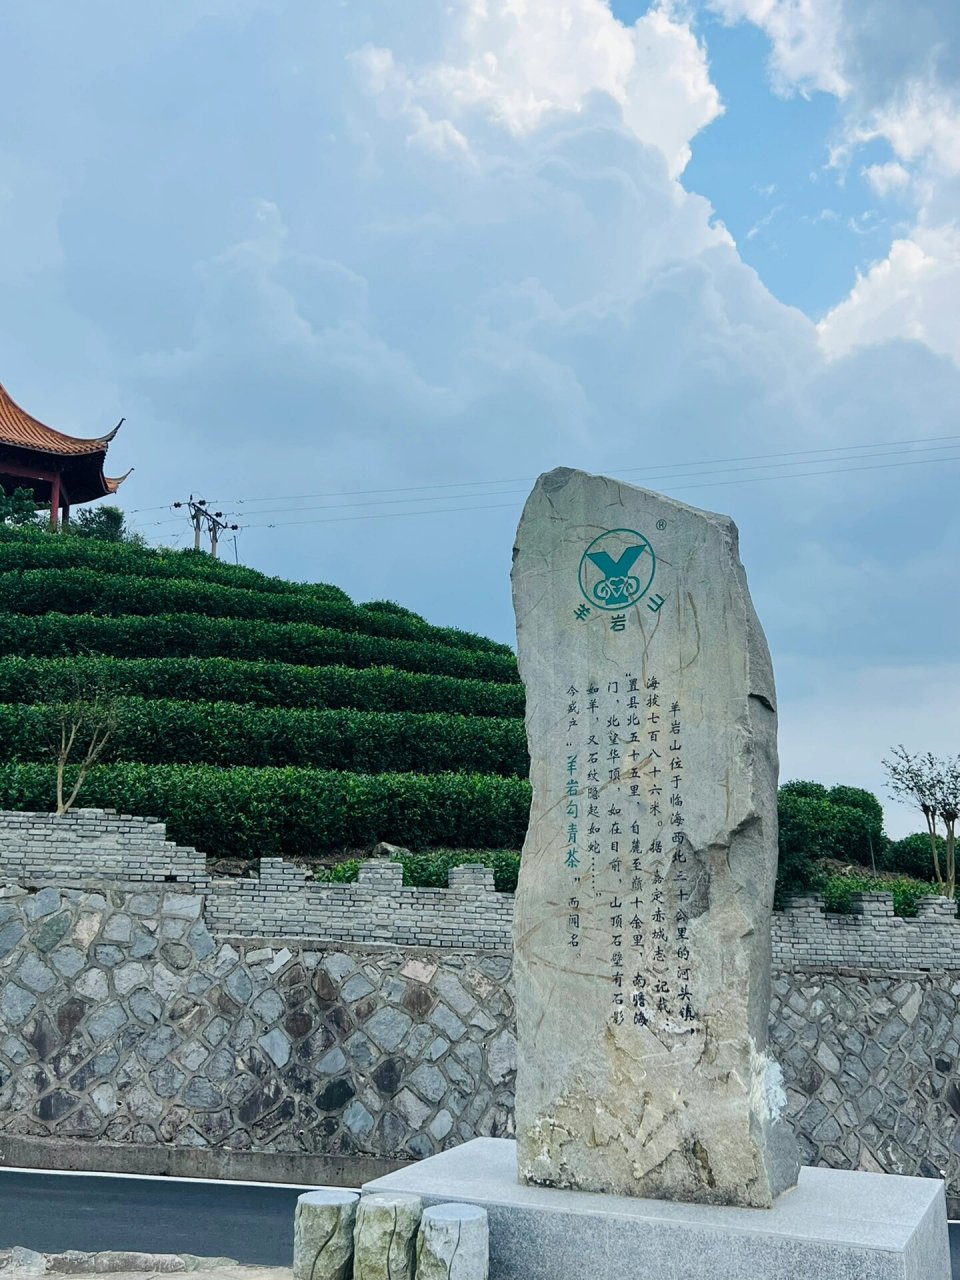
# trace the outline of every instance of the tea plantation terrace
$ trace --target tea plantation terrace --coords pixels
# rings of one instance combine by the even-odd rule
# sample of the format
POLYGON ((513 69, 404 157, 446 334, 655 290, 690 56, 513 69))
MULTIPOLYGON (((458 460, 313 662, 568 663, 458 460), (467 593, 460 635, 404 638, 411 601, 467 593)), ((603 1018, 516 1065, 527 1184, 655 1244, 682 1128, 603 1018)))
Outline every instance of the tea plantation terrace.
POLYGON ((64 704, 96 700, 108 708, 114 725, 106 750, 84 785, 78 803, 161 818, 174 839, 218 854, 243 857, 311 855, 357 849, 383 839, 415 848, 518 849, 529 808, 523 693, 511 648, 471 633, 435 626, 390 601, 356 605, 338 586, 290 583, 201 555, 0 528, 0 809, 42 810, 54 807, 55 755, 64 704))

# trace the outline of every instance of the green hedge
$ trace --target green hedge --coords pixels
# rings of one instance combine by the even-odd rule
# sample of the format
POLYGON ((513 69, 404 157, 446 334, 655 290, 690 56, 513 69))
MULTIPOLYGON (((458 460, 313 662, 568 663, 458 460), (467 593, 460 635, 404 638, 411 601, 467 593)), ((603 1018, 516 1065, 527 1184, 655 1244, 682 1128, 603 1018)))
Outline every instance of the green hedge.
POLYGON ((153 617, 106 617, 49 613, 39 617, 0 612, 0 654, 62 655, 72 653, 97 653, 121 657, 223 657, 296 663, 311 666, 341 665, 354 668, 389 666, 409 671, 516 684, 520 679, 513 654, 485 653, 424 642, 397 640, 327 629, 302 623, 276 623, 202 617, 196 614, 165 614, 153 617))
MULTIPOLYGON (((453 868, 468 863, 481 863, 494 871, 494 888, 500 892, 516 892, 520 865, 520 853, 507 850, 440 850, 423 854, 400 855, 390 860, 400 863, 403 869, 403 884, 421 887, 448 887, 448 872, 453 868)), ((358 879, 360 859, 349 859, 316 874, 315 880, 327 883, 352 883, 358 879)))
MULTIPOLYGON (((221 769, 211 766, 160 766, 121 764, 94 768, 82 791, 79 804, 146 816, 163 816, 170 838, 216 856, 301 856, 335 850, 360 849, 379 839, 416 849, 454 845, 466 848, 519 848, 526 827, 530 798, 529 783, 519 779, 460 774, 417 775, 399 774, 364 775, 297 768, 221 769)), ((53 765, 0 764, 0 808, 46 812, 54 807, 55 773, 53 765)))
POLYGON ((909 917, 918 915, 918 905, 922 898, 939 892, 935 886, 908 876, 890 877, 875 876, 869 874, 831 875, 825 878, 818 892, 822 893, 826 910, 847 915, 852 911, 852 895, 863 892, 887 892, 893 895, 894 915, 909 917))
POLYGON ((129 574, 106 575, 92 568, 44 569, 0 572, 0 611, 29 615, 46 615, 53 612, 110 616, 153 616, 166 613, 197 614, 205 617, 307 623, 348 632, 388 638, 438 643, 468 650, 513 656, 510 648, 486 638, 448 628, 434 627, 394 613, 381 613, 315 597, 302 592, 263 592, 189 579, 155 578, 129 574))
POLYGON ((262 706, 450 713, 471 716, 522 717, 525 709, 523 686, 413 673, 380 666, 359 670, 341 666, 313 667, 220 658, 121 658, 86 656, 63 658, 28 658, 0 656, 0 703, 41 703, 69 701, 78 688, 109 688, 114 695, 194 701, 247 703, 262 706))
MULTIPOLYGON (((385 772, 443 773, 467 770, 479 774, 527 777, 528 761, 523 723, 518 719, 476 718, 436 713, 384 713, 349 710, 314 710, 251 707, 234 703, 131 699, 118 699, 115 705, 117 720, 102 760, 165 764, 209 764, 221 766, 296 766, 374 774, 385 772)), ((41 761, 50 758, 50 743, 60 736, 57 706, 1 705, 0 710, 0 761, 41 761)))
MULTIPOLYGON (((16 531, 0 526, 0 572, 11 570, 89 568, 112 574, 133 574, 144 577, 191 579, 266 592, 289 593, 292 586, 291 582, 249 568, 214 559, 206 553, 187 550, 152 549, 124 543, 108 543, 88 538, 50 535, 47 531, 23 530, 16 531)), ((316 598, 351 605, 350 597, 339 587, 328 584, 302 584, 295 588, 316 598)))

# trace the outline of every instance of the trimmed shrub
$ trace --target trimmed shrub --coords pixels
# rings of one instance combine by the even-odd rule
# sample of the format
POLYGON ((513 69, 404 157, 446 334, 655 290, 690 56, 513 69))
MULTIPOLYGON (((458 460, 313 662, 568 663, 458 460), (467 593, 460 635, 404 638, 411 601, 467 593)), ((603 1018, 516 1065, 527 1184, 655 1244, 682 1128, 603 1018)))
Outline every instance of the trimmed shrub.
POLYGON ((884 831, 884 815, 882 805, 874 794, 864 789, 845 785, 836 785, 829 789, 827 798, 831 804, 838 805, 857 810, 864 815, 865 827, 873 846, 874 856, 879 866, 888 841, 884 831))
POLYGON ((782 906, 787 897, 815 891, 823 879, 817 860, 821 855, 822 832, 824 826, 823 801, 799 796, 782 787, 778 799, 779 841, 779 856, 774 905, 782 906))
MULTIPOLYGON (((882 869, 893 872, 900 872, 923 881, 933 882, 935 877, 932 853, 929 835, 924 832, 919 832, 890 843, 885 850, 882 862, 882 869)), ((942 874, 945 870, 945 842, 942 837, 937 836, 938 855, 942 874)))
MULTIPOLYGON (((221 769, 211 766, 114 764, 95 767, 84 786, 80 803, 138 815, 163 817, 171 838, 218 857, 301 856, 366 847, 380 839, 416 850, 454 844, 463 848, 518 848, 523 839, 529 811, 530 787, 525 780, 470 774, 413 775, 392 773, 373 776, 299 768, 221 769)), ((10 763, 0 766, 0 809, 52 811, 55 782, 54 765, 10 763)))
POLYGON ((792 782, 781 787, 778 797, 779 837, 779 856, 777 903, 792 894, 807 892, 817 888, 820 876, 817 861, 826 858, 869 866, 872 852, 879 866, 886 847, 886 839, 882 830, 882 810, 879 830, 876 824, 875 798, 857 788, 835 787, 831 793, 818 783, 792 782), (856 806, 838 801, 844 797, 853 798, 856 806))
POLYGON ((514 684, 520 680, 514 655, 474 651, 426 642, 393 639, 328 629, 303 623, 276 623, 201 616, 197 614, 163 614, 152 617, 105 617, 81 614, 69 615, 52 612, 39 617, 0 612, 0 654, 62 655, 72 653, 96 653, 124 657, 134 654, 144 657, 222 657, 284 661, 311 666, 341 665, 356 668, 385 665, 406 670, 514 684))
POLYGON ((165 613, 198 614, 208 617, 304 623, 374 636, 431 642, 469 650, 513 656, 508 646, 450 628, 435 627, 389 613, 381 613, 315 597, 303 592, 264 592, 189 579, 158 578, 131 574, 105 574, 89 568, 67 568, 0 572, 0 611, 41 616, 54 611, 66 614, 92 614, 104 616, 154 616, 165 613))
POLYGON ((519 851, 475 850, 435 850, 427 854, 396 857, 403 867, 405 884, 426 887, 446 887, 448 883, 448 874, 451 869, 465 863, 480 863, 493 869, 495 890, 502 892, 515 892, 519 873, 520 855, 519 851))
POLYGON ((76 686, 108 688, 116 695, 196 701, 225 701, 275 707, 344 708, 373 711, 443 712, 470 716, 523 717, 525 704, 523 686, 419 674, 381 666, 358 670, 342 666, 314 667, 221 658, 120 658, 80 655, 68 658, 42 658, 0 657, 0 703, 64 702, 75 696, 76 686))
POLYGON ((787 797, 802 799, 827 800, 829 796, 828 789, 822 784, 816 782, 803 780, 790 780, 780 785, 778 793, 780 798, 787 797))
MULTIPOLYGON (((102 759, 153 764, 209 764, 221 766, 296 766, 370 774, 415 772, 429 774, 466 770, 478 774, 527 777, 528 761, 523 723, 518 719, 477 718, 435 713, 424 714, 250 707, 236 703, 127 698, 115 701, 116 722, 102 759)), ((0 760, 41 761, 50 757, 49 743, 59 736, 57 705, 30 706, 0 704, 0 760)))
POLYGON ((388 600, 375 600, 361 603, 359 607, 376 612, 385 613, 391 613, 395 615, 412 619, 424 625, 428 625, 422 616, 394 601, 388 600))

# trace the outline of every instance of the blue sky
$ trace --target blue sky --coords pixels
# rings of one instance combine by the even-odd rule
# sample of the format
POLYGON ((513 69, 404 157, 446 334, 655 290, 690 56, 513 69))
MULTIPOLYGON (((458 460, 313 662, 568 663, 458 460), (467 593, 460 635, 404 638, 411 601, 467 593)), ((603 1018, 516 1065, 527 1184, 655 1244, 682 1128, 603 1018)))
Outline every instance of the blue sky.
MULTIPOLYGON (((136 8, 117 0, 41 0, 0 10, 6 73, 0 109, 0 379, 28 410, 67 432, 95 435, 127 417, 110 459, 118 472, 135 465, 123 501, 149 539, 182 545, 188 533, 168 504, 199 492, 238 514, 240 558, 272 573, 338 582, 359 600, 393 597, 440 621, 511 639, 509 551, 524 492, 538 473, 560 464, 613 473, 733 516, 778 673, 784 774, 882 787, 879 758, 891 743, 953 753, 960 701, 955 643, 956 488, 960 437, 959 9, 933 0, 717 0, 606 5, 605 0, 352 0, 181 0, 136 8)), ((891 809, 892 830, 915 825, 891 809)))

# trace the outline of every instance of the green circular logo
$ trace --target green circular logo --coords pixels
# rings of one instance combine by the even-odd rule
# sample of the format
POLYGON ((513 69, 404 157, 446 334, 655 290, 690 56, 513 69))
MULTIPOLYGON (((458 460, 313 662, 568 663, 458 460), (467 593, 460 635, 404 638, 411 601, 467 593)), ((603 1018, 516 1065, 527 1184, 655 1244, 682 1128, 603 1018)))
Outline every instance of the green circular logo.
POLYGON ((611 611, 623 610, 641 600, 652 584, 656 571, 656 556, 648 539, 637 531, 629 529, 614 529, 599 535, 587 548, 580 562, 579 580, 582 593, 592 606, 611 611))

